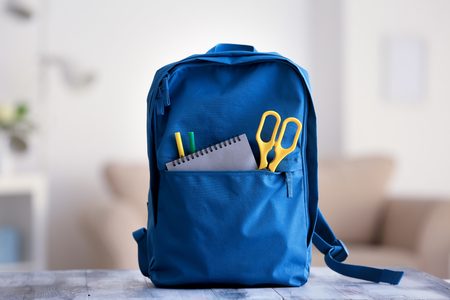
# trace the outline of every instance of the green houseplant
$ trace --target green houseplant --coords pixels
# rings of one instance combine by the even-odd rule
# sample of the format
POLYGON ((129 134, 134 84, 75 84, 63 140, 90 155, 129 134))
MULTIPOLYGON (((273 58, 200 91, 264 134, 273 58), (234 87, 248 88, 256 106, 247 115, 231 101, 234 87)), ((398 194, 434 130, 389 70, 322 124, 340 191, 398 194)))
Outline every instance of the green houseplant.
MULTIPOLYGON (((27 138, 33 127, 32 123, 28 119, 28 113, 29 111, 27 105, 23 103, 14 104, 10 103, 2 103, 0 106, 0 131, 2 131, 3 139, 5 139, 6 144, 8 149, 14 152, 25 152, 28 147, 27 138)), ((7 148, 2 150, 7 151, 7 148)))

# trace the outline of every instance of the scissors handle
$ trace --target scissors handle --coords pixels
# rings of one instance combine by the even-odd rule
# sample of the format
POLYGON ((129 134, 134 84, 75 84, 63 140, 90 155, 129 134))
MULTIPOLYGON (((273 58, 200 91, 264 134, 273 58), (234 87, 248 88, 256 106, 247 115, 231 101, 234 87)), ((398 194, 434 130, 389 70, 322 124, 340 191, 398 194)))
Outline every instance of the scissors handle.
POLYGON ((264 169, 268 166, 267 156, 269 152, 273 147, 275 144, 275 140, 278 129, 281 122, 281 118, 279 114, 277 112, 273 111, 266 111, 262 116, 256 135, 256 139, 259 146, 260 152, 260 161, 259 170, 264 169), (265 120, 268 115, 273 115, 276 119, 276 123, 271 138, 269 142, 266 142, 262 141, 261 136, 261 131, 262 131, 265 120))
POLYGON ((288 154, 292 152, 296 147, 297 142, 302 128, 302 124, 301 123, 298 119, 292 117, 285 119, 285 120, 282 125, 281 131, 277 141, 275 143, 275 156, 274 160, 270 163, 268 167, 270 171, 275 172, 276 169, 281 160, 288 154), (281 142, 284 136, 285 130, 288 123, 290 123, 291 122, 297 124, 297 129, 292 145, 288 148, 284 148, 281 146, 281 142))

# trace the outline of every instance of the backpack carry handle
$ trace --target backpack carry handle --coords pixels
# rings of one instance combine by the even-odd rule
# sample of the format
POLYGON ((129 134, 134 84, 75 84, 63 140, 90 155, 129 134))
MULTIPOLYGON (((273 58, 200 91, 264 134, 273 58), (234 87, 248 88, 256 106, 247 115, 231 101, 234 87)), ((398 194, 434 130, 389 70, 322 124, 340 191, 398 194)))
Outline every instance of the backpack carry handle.
POLYGON ((224 52, 229 51, 242 51, 253 52, 257 52, 255 48, 254 47, 249 45, 232 44, 220 43, 222 44, 218 44, 207 52, 208 53, 224 52))

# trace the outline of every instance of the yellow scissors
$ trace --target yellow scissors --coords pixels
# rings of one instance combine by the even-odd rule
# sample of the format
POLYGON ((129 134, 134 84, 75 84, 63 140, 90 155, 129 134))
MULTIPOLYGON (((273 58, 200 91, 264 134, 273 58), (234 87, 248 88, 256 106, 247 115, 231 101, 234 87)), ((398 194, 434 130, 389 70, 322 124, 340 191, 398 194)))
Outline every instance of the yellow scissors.
POLYGON ((269 171, 275 172, 276 168, 280 162, 285 156, 293 151, 296 147, 297 142, 302 128, 302 124, 297 118, 291 117, 285 119, 282 125, 281 131, 278 137, 277 141, 275 141, 279 126, 281 122, 281 117, 277 112, 273 111, 266 111, 262 116, 256 136, 257 141, 260 149, 260 154, 261 156, 259 170, 264 169, 268 167, 269 171), (261 133, 265 120, 268 115, 275 116, 276 120, 275 128, 274 128, 271 139, 268 143, 261 140, 261 133), (287 149, 282 147, 281 142, 283 138, 287 124, 291 122, 297 124, 297 130, 292 145, 287 149), (272 162, 268 165, 267 157, 268 153, 272 150, 273 147, 275 147, 275 157, 272 162))

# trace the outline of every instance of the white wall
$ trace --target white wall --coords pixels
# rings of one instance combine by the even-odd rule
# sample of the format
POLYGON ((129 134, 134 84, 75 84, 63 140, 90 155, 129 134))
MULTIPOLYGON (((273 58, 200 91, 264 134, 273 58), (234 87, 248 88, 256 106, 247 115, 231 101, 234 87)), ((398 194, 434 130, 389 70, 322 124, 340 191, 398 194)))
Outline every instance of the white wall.
POLYGON ((33 24, 30 20, 17 18, 5 11, 6 0, 0 0, 0 73, 0 101, 5 102, 17 100, 32 100, 36 98, 37 90, 37 83, 36 79, 37 73, 37 49, 38 45, 37 38, 37 27, 32 25, 33 24))
POLYGON ((342 141, 342 58, 342 0, 312 0, 308 2, 310 10, 309 27, 308 31, 309 37, 307 41, 311 52, 311 66, 308 70, 311 78, 312 94, 317 117, 318 147, 319 159, 333 157, 341 155, 343 150, 342 141))
POLYGON ((48 80, 46 101, 48 109, 48 167, 51 179, 50 267, 55 269, 74 268, 87 268, 95 266, 90 248, 80 228, 79 214, 83 205, 92 201, 109 201, 110 193, 104 184, 101 171, 105 163, 113 159, 130 160, 146 162, 146 96, 155 72, 159 67, 192 54, 205 52, 219 42, 252 44, 260 51, 277 51, 304 66, 308 60, 305 1, 285 1, 281 3, 275 0, 257 1, 147 1, 98 1, 48 1, 48 24, 46 52, 80 62, 97 72, 97 80, 91 87, 78 91, 68 88, 60 77, 57 68, 49 68, 47 74, 48 80))
POLYGON ((450 55, 450 2, 437 0, 427 1, 414 0, 363 1, 345 0, 344 5, 343 27, 344 39, 343 43, 344 51, 344 92, 343 113, 344 153, 348 155, 359 155, 369 153, 383 153, 393 156, 396 162, 396 169, 390 189, 391 194, 417 196, 426 195, 439 196, 450 196, 450 95, 450 55), (422 39, 426 45, 425 96, 422 101, 412 102, 398 102, 387 99, 385 91, 385 70, 386 64, 384 50, 386 39, 422 39))

